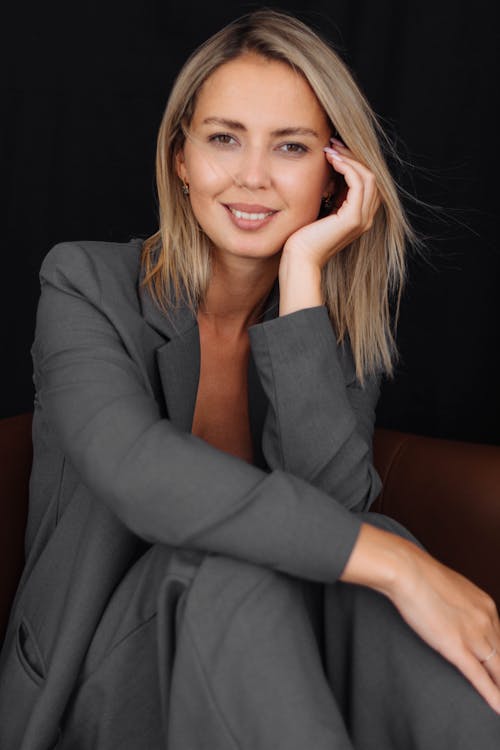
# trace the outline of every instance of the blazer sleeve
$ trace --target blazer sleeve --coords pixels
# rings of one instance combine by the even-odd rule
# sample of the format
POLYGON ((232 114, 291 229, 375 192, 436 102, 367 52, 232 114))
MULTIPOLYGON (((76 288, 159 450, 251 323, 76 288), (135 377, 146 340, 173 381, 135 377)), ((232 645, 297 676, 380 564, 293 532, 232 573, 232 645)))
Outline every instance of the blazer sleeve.
POLYGON ((236 557, 311 580, 334 582, 342 572, 360 530, 360 520, 327 494, 298 476, 278 468, 268 473, 220 450, 191 434, 177 429, 169 420, 162 418, 151 388, 108 315, 103 312, 101 293, 91 259, 77 244, 57 245, 47 256, 41 268, 41 290, 33 348, 34 376, 38 406, 61 448, 97 501, 106 503, 125 526, 147 541, 236 557))
POLYGON ((322 489, 345 507, 355 511, 365 511, 380 493, 381 481, 372 463, 372 443, 376 405, 379 393, 380 377, 370 376, 362 386, 356 377, 349 345, 338 346, 325 305, 297 311, 250 327, 249 334, 254 358, 261 382, 269 401, 262 442, 263 454, 270 468, 290 472, 322 489), (341 357, 346 371, 341 367, 341 357))

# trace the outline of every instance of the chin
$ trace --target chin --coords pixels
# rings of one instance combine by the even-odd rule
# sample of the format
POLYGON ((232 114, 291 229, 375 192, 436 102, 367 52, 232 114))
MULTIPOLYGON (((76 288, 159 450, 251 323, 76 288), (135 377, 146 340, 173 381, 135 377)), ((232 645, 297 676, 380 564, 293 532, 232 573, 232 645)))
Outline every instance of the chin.
POLYGON ((231 256, 250 259, 256 259, 265 260, 276 256, 282 252, 283 245, 281 245, 275 249, 268 249, 260 247, 258 248, 241 246, 241 245, 236 248, 216 248, 215 252, 220 253, 225 256, 231 256))
POLYGON ((261 238, 253 237, 250 239, 245 237, 232 239, 229 244, 226 237, 226 243, 222 244, 219 238, 210 237, 211 242, 215 253, 224 256, 234 256, 244 258, 260 259, 264 260, 281 253, 287 238, 281 239, 278 241, 267 240, 263 237, 261 238))

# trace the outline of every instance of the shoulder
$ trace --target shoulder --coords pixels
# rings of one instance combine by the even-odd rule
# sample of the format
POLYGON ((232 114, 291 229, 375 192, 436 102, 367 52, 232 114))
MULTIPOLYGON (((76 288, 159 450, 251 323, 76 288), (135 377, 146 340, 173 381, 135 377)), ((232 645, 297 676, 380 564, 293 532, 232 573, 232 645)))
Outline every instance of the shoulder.
POLYGON ((41 284, 47 283, 64 288, 68 291, 80 292, 84 294, 102 294, 104 288, 113 287, 115 292, 121 289, 126 292, 136 288, 140 271, 140 259, 143 239, 133 239, 126 243, 90 241, 63 242, 56 245, 48 252, 40 268, 40 278, 41 284))
POLYGON ((118 339, 125 345, 128 352, 139 362, 152 339, 143 312, 140 289, 142 239, 134 239, 125 243, 85 241, 59 243, 49 251, 42 264, 40 271, 41 294, 38 303, 33 354, 42 353, 61 346, 64 332, 68 333, 70 342, 77 331, 81 333, 89 346, 97 346, 107 337, 110 342, 118 339))

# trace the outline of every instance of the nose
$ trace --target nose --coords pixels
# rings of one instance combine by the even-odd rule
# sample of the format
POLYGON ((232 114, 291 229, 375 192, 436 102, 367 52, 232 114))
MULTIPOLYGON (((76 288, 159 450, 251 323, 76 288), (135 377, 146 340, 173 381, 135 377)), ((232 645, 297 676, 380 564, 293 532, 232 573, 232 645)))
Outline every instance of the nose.
POLYGON ((252 190, 268 188, 271 180, 270 173, 269 157, 265 149, 258 146, 247 146, 241 154, 235 177, 235 183, 240 187, 245 187, 252 190))

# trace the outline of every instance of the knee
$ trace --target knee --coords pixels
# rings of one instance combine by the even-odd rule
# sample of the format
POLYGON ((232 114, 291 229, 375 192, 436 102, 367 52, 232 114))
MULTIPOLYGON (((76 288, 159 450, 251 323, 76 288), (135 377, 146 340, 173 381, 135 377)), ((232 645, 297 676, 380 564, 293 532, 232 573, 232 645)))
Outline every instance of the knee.
POLYGON ((234 622, 235 618, 257 623, 259 617, 264 622, 274 613, 304 604, 300 581, 276 570, 233 558, 219 555, 208 555, 204 560, 188 592, 186 607, 186 615, 191 622, 208 624, 212 618, 211 613, 217 612, 217 622, 234 622))

